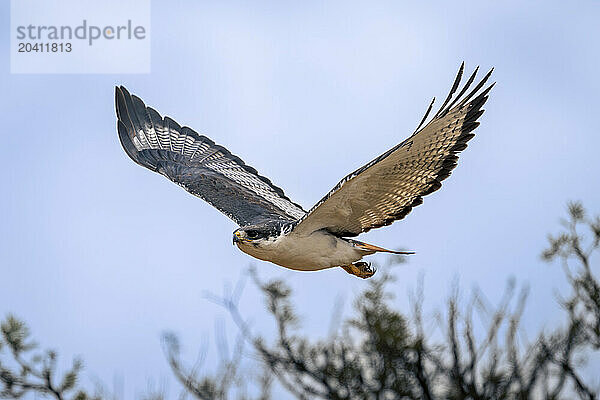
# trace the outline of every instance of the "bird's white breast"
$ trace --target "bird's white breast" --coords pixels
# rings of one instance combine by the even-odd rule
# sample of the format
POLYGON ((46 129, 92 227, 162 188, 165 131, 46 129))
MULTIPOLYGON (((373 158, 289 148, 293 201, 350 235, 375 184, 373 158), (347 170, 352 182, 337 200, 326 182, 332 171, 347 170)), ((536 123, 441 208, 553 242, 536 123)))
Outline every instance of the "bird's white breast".
POLYGON ((258 259, 265 260, 290 269, 307 271, 318 270, 344 265, 360 260, 364 254, 350 243, 323 231, 318 231, 306 236, 301 236, 293 233, 266 240, 257 241, 256 243, 238 242, 238 247, 244 252, 258 259))

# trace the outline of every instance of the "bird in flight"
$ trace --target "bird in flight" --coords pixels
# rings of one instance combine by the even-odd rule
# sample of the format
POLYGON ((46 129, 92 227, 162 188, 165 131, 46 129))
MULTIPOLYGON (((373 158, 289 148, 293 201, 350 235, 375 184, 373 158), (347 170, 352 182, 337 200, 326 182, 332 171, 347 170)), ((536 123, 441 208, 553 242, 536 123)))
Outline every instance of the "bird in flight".
POLYGON ((411 136, 344 178, 308 211, 289 199, 282 190, 226 149, 188 127, 182 127, 170 117, 163 117, 122 86, 116 88, 115 96, 118 134, 124 150, 133 161, 166 177, 192 194, 205 200, 240 226, 233 233, 233 243, 242 251, 256 258, 295 270, 310 271, 339 267, 361 278, 368 278, 375 272, 369 263, 361 261, 363 257, 379 252, 410 254, 414 253, 390 250, 350 238, 404 218, 414 207, 422 203, 422 197, 437 190, 457 165, 458 153, 464 150, 472 136, 494 83, 483 89, 493 70, 489 71, 469 92, 477 74, 477 67, 456 96, 464 70, 463 62, 448 95, 438 111, 428 120, 435 98, 429 106, 421 122, 411 136))

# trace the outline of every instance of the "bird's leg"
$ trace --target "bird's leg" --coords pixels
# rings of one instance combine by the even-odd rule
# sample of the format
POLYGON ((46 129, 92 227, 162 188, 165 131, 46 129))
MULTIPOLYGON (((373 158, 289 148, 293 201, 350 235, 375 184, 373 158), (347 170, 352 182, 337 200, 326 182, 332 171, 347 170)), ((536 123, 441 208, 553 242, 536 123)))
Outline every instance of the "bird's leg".
POLYGON ((345 266, 341 266, 344 270, 350 274, 354 275, 363 279, 369 278, 375 274, 376 270, 372 268, 370 263, 359 261, 345 266))

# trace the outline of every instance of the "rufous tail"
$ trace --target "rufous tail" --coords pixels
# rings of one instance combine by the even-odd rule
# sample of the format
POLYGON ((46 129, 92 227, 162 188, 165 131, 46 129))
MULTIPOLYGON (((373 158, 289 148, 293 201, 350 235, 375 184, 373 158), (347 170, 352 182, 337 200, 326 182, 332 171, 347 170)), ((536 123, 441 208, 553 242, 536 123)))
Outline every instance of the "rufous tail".
POLYGON ((363 242, 355 240, 349 240, 351 243, 357 247, 366 251, 379 252, 385 252, 395 254, 404 255, 408 255, 415 254, 415 252, 413 251, 399 251, 386 249, 384 248, 363 242))

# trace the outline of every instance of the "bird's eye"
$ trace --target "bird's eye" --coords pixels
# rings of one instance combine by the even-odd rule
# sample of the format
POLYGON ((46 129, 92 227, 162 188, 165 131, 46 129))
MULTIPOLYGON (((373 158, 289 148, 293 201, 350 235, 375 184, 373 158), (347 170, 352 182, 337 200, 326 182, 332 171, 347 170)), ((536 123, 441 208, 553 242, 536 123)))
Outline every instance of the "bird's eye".
POLYGON ((250 239, 257 239, 259 237, 259 233, 258 232, 253 230, 248 230, 250 231, 246 231, 246 236, 250 239))

